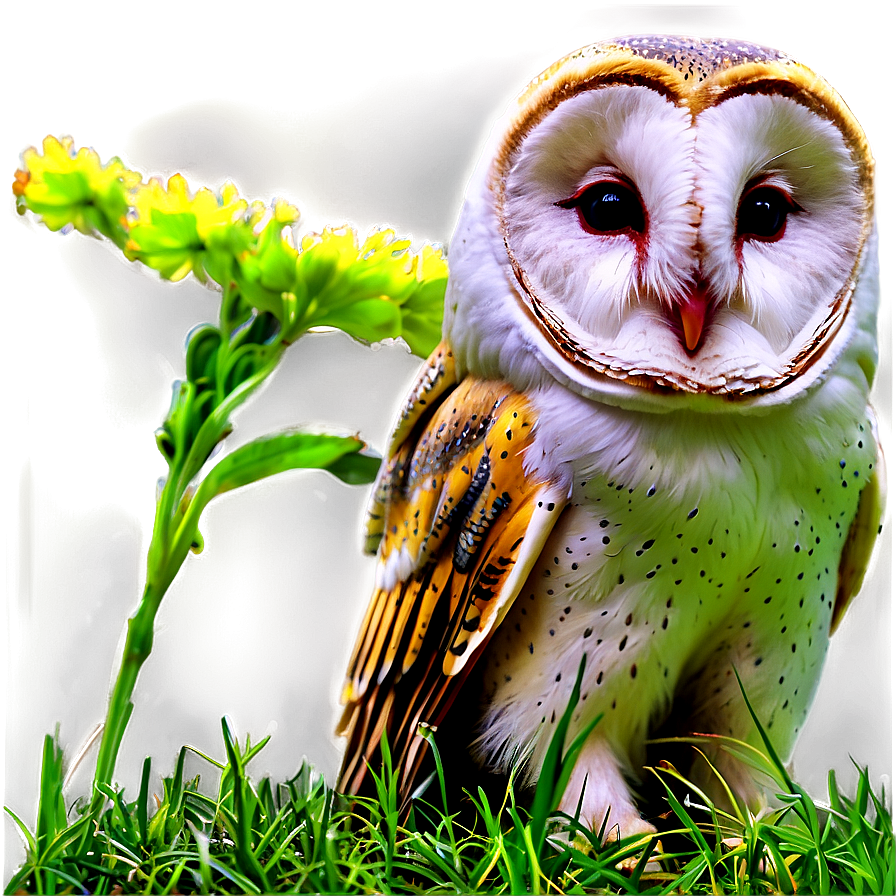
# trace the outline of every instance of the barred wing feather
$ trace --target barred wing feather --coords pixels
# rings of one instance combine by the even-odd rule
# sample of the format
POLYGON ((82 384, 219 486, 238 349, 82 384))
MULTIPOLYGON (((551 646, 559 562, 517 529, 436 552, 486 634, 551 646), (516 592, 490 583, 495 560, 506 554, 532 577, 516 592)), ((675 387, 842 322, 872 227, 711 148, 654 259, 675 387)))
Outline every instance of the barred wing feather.
POLYGON ((342 697, 346 707, 338 731, 349 739, 338 787, 349 794, 366 791, 369 766, 378 771, 381 738, 385 733, 399 781, 401 800, 408 801, 425 752, 425 740, 416 733, 421 723, 437 727, 526 580, 566 502, 566 492, 557 484, 540 480, 527 469, 526 456, 537 422, 525 397, 504 383, 465 378, 458 384, 450 351, 444 344, 437 349, 420 376, 403 411, 373 496, 368 519, 368 549, 379 549, 378 579, 352 654, 342 697))

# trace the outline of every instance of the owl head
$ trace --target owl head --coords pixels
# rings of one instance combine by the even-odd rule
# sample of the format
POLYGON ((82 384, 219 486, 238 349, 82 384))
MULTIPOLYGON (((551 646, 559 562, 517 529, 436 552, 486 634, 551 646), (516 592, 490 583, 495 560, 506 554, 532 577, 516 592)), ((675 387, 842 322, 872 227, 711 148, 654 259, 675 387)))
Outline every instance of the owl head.
POLYGON ((875 366, 876 257, 872 215, 873 163, 863 133, 839 94, 809 69, 776 50, 733 41, 650 36, 626 38, 588 46, 560 60, 530 83, 497 126, 471 182, 450 249, 451 277, 446 298, 446 333, 462 369, 529 388, 553 379, 585 396, 616 405, 665 411, 686 405, 705 410, 750 409, 788 402, 812 389, 847 355, 869 383, 875 366))

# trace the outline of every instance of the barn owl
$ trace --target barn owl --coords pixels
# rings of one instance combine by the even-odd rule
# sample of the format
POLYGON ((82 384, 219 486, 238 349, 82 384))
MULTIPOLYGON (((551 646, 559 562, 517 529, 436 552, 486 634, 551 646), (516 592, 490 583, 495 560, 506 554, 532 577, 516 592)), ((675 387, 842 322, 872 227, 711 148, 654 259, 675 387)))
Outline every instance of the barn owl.
MULTIPOLYGON (((584 675, 567 740, 601 716, 584 744, 559 808, 612 837, 654 831, 638 809, 637 786, 647 742, 656 732, 721 734, 764 748, 737 682, 738 676, 777 753, 788 757, 812 700, 832 632, 860 586, 882 515, 882 468, 869 392, 876 365, 877 266, 872 205, 873 163, 862 131, 840 96, 813 72, 782 52, 736 41, 644 36, 593 44, 560 60, 528 84, 498 125, 468 188, 450 250, 443 342, 429 358, 404 404, 371 500, 366 547, 379 555, 375 587, 348 667, 340 732, 349 739, 339 786, 348 793, 364 792, 385 732, 405 799, 417 784, 427 748, 418 726, 468 731, 464 747, 484 769, 505 773, 516 763, 533 783, 584 658, 584 675)), ((709 756, 739 799, 753 806, 762 796, 750 770, 720 750, 709 756)), ((694 780, 714 790, 714 775, 694 767, 694 780)))

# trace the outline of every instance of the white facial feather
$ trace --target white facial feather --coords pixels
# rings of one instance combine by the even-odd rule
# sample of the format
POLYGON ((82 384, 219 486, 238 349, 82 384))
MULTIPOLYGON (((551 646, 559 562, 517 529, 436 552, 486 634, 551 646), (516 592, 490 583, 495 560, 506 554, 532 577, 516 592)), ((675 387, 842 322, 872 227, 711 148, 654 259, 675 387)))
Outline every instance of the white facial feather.
POLYGON ((816 312, 825 308, 850 273, 862 230, 862 200, 855 169, 838 128, 793 100, 778 96, 737 96, 699 115, 697 146, 697 198, 704 210, 700 228, 705 271, 718 297, 735 310, 743 310, 754 327, 782 354, 816 312), (739 203, 745 188, 758 178, 787 192, 800 209, 789 215, 783 237, 776 242, 744 240, 739 260, 735 237, 739 203))
POLYGON ((578 95, 560 106, 528 135, 507 182, 507 211, 511 244, 537 289, 544 290, 589 332, 615 336, 626 314, 671 302, 694 276, 689 256, 695 237, 696 210, 690 202, 693 191, 693 133, 689 133, 690 114, 648 88, 615 86, 578 95), (607 179, 616 171, 638 187, 649 222, 650 248, 642 265, 635 244, 627 235, 596 236, 582 229, 575 209, 555 206, 587 185, 607 179))

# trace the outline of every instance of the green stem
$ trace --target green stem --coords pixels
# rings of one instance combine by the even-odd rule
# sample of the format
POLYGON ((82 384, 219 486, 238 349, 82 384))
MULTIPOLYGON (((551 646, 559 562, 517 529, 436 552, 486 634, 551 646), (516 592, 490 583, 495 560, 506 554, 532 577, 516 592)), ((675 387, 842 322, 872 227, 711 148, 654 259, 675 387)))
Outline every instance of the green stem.
POLYGON ((119 749, 133 709, 132 698, 138 676, 152 649, 155 617, 165 593, 182 565, 195 539, 199 516, 211 495, 197 502, 194 495, 187 508, 180 508, 192 480, 198 473, 214 446, 228 430, 230 414, 258 388, 277 366, 285 346, 274 352, 263 368, 241 383, 230 393, 220 397, 215 408, 200 428, 185 457, 180 457, 172 466, 158 499, 152 537, 147 558, 147 583, 138 608, 128 622, 127 633, 120 669, 111 692, 97 760, 90 812, 98 815, 106 799, 99 786, 111 784, 119 749))
POLYGON ((99 749, 90 812, 99 814, 106 798, 98 785, 110 786, 123 736, 133 710, 132 698, 139 672, 152 650, 155 618, 164 595, 183 563, 193 542, 199 515, 207 500, 200 502, 191 501, 184 520, 179 519, 179 507, 190 481, 226 426, 230 415, 273 371, 281 353, 277 353, 266 367, 242 384, 223 400, 201 428, 196 441, 184 460, 172 469, 159 497, 147 562, 147 582, 139 607, 128 621, 127 634, 120 669, 111 693, 99 749))
POLYGON ((148 582, 141 601, 134 615, 128 620, 127 635, 120 669, 111 693, 98 754, 90 812, 101 810, 106 797, 99 789, 99 785, 110 785, 120 745, 133 708, 131 700, 139 672, 152 649, 154 620, 164 592, 157 590, 148 582))
POLYGON ((120 648, 112 669, 103 734, 97 759, 90 805, 92 810, 97 810, 105 798, 96 785, 101 784, 111 786, 122 741, 134 708, 133 697, 140 671, 152 651, 157 615, 163 599, 186 556, 186 549, 180 557, 171 552, 171 523, 174 489, 173 476, 164 484, 153 522, 148 554, 146 590, 134 610, 128 618, 124 646, 120 648))

